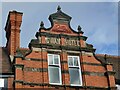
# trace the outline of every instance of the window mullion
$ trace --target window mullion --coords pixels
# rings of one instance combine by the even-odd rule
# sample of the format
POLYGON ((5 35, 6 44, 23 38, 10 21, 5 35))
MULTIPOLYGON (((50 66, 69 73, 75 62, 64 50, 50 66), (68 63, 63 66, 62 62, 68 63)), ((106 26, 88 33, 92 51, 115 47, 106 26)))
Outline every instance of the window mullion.
POLYGON ((59 63, 59 67, 61 67, 60 58, 60 56, 58 56, 59 63))
POLYGON ((53 57, 53 65, 55 65, 54 60, 54 55, 52 55, 53 57))
POLYGON ((74 57, 72 57, 73 65, 74 68, 74 57))

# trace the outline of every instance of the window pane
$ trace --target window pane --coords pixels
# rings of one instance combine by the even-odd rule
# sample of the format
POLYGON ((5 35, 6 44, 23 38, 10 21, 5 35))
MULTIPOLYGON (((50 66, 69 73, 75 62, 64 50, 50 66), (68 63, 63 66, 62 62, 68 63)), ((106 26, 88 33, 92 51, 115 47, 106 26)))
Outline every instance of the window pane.
POLYGON ((53 55, 48 55, 49 63, 49 65, 53 64, 53 55))
POLYGON ((76 85, 80 84, 80 80, 79 69, 73 68, 69 68, 70 78, 70 83, 73 84, 78 84, 76 85))
POLYGON ((74 57, 74 66, 79 66, 78 63, 78 57, 74 57))
POLYGON ((60 68, 56 67, 49 66, 49 79, 50 83, 60 83, 60 76, 59 69, 60 68))
POLYGON ((69 66, 73 66, 73 61, 72 57, 68 57, 69 62, 69 66))
POLYGON ((5 83, 4 82, 5 85, 4 86, 5 90, 9 90, 7 89, 8 87, 8 79, 6 78, 4 79, 5 83))
POLYGON ((59 59, 58 55, 54 55, 54 64, 59 64, 59 59))

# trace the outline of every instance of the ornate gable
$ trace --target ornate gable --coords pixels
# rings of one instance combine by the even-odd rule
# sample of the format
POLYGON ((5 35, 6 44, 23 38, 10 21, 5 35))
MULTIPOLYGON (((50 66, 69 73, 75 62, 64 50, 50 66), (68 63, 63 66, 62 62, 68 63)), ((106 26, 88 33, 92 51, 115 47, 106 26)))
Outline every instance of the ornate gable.
MULTIPOLYGON (((62 11, 60 6, 58 6, 57 11, 57 12, 50 15, 49 14, 49 19, 51 23, 51 27, 50 28, 46 28, 45 29, 44 24, 42 21, 40 25, 41 26, 39 31, 41 32, 41 30, 43 30, 53 32, 59 33, 74 34, 78 34, 79 32, 79 31, 73 30, 70 26, 70 22, 72 18, 71 16, 70 18, 70 16, 66 14, 62 11)), ((83 33, 81 30, 80 33, 82 33, 83 35, 83 33)))
POLYGON ((71 19, 71 17, 70 16, 66 14, 61 11, 61 7, 59 6, 58 5, 57 12, 52 14, 49 16, 49 20, 54 23, 56 22, 60 23, 63 22, 61 23, 65 22, 63 23, 69 23, 71 19))
POLYGON ((49 19, 51 23, 51 27, 49 28, 45 28, 44 25, 43 21, 41 22, 39 32, 36 33, 36 35, 37 39, 32 39, 30 43, 29 44, 29 48, 35 47, 40 48, 47 48, 58 49, 62 50, 60 49, 71 50, 75 50, 80 51, 80 49, 83 50, 91 51, 93 52, 96 50, 93 47, 86 43, 87 37, 82 35, 84 32, 80 30, 82 29, 79 24, 77 31, 73 30, 70 26, 70 22, 71 18, 70 16, 62 12, 60 6, 58 6, 57 11, 57 12, 50 15, 49 18, 49 19))

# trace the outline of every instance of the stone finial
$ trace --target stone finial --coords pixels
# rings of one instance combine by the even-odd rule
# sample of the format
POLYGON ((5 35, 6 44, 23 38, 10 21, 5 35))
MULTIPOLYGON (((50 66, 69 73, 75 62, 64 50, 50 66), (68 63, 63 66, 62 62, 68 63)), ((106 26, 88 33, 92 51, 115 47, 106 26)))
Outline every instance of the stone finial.
POLYGON ((80 25, 78 25, 78 32, 81 32, 81 28, 82 29, 80 25))
POLYGON ((57 10, 60 11, 61 9, 61 8, 58 4, 57 10))
POLYGON ((104 56, 105 62, 107 59, 107 54, 105 54, 104 56))
POLYGON ((40 26, 40 28, 44 28, 44 23, 45 22, 41 21, 40 26))

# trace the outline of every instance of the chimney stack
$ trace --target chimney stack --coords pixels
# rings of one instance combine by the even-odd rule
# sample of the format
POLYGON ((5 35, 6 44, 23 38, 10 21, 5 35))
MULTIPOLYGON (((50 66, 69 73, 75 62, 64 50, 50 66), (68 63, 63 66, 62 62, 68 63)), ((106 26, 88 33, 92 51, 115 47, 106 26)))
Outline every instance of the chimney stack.
POLYGON ((20 28, 22 20, 22 17, 23 13, 15 11, 10 11, 8 15, 8 16, 5 28, 7 41, 6 46, 7 50, 8 48, 9 55, 13 55, 11 56, 15 55, 17 47, 18 48, 20 48, 20 28))

